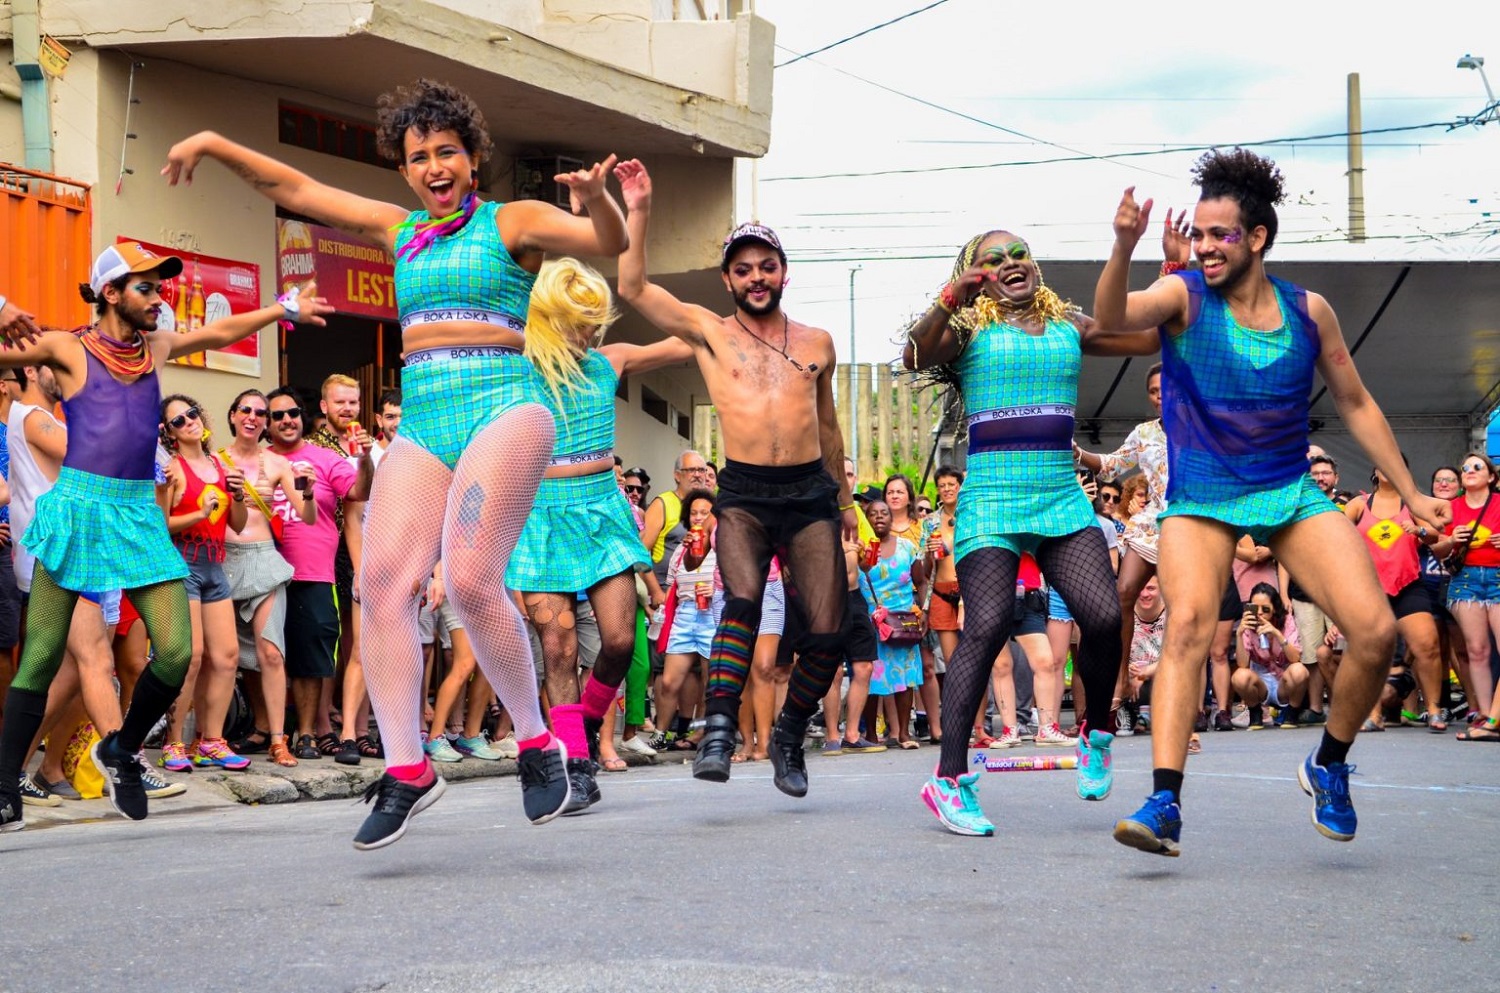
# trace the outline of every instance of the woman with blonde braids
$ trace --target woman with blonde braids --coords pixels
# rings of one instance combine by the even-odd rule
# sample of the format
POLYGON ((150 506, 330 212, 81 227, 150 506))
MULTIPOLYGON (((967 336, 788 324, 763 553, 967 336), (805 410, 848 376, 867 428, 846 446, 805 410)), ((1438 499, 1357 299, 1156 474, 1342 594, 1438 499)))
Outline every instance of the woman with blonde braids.
POLYGON ((601 725, 630 667, 635 643, 637 606, 635 573, 651 567, 629 506, 614 472, 615 390, 621 377, 692 360, 692 348, 675 337, 646 346, 599 343, 617 316, 607 283, 595 270, 569 257, 544 263, 532 291, 525 352, 545 384, 543 397, 552 411, 556 430, 555 449, 506 572, 506 585, 518 592, 541 642, 553 731, 567 747, 571 798, 563 813, 580 812, 600 799, 595 776, 601 725), (598 624, 601 646, 590 677, 580 693, 577 674, 576 600, 586 592, 598 624))
POLYGON ((968 773, 968 724, 978 709, 995 660, 1010 639, 1020 556, 1030 551, 1083 630, 1075 670, 1087 689, 1088 708, 1078 741, 1077 792, 1082 799, 1103 800, 1112 784, 1109 702, 1120 662, 1120 616, 1108 551, 1089 504, 1075 478, 1072 451, 1078 375, 1082 354, 1148 354, 1157 347, 1153 334, 1126 336, 1108 333, 1045 286, 1026 243, 1007 231, 992 231, 968 241, 937 301, 910 327, 903 359, 908 367, 955 386, 965 401, 969 441, 967 473, 957 508, 953 556, 967 614, 958 647, 948 663, 942 698, 943 740, 938 768, 921 792, 924 800, 948 830, 964 835, 993 836, 994 825, 985 818, 976 798, 979 773, 968 773))
POLYGON ((403 837, 411 817, 432 805, 446 788, 422 749, 418 598, 441 558, 446 590, 473 644, 478 663, 516 723, 523 808, 531 823, 542 824, 561 813, 569 794, 565 752, 541 716, 529 642, 522 616, 504 589, 504 572, 554 445, 553 418, 542 401, 545 389, 523 354, 529 294, 546 254, 616 256, 629 245, 623 214, 605 187, 614 158, 554 178, 569 189, 574 214, 537 199, 504 204, 478 197, 479 169, 494 147, 476 102, 452 86, 423 79, 380 98, 379 152, 395 163, 421 207, 415 211, 326 185, 286 164, 209 131, 190 136, 170 149, 164 173, 170 182, 189 181, 202 158, 216 159, 279 206, 354 235, 392 254, 403 349, 403 420, 399 436, 386 452, 366 512, 360 587, 363 611, 365 676, 386 752, 386 771, 366 792, 374 806, 353 840, 357 850, 379 849, 403 837))

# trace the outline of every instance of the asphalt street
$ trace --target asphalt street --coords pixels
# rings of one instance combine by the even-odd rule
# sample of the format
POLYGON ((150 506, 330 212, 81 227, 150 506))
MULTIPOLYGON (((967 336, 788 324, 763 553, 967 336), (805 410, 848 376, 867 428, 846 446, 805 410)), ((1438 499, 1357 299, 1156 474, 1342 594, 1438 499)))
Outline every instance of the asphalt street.
POLYGON ((1500 962, 1496 843, 1500 828, 1500 748, 1407 730, 1362 737, 1354 752, 1359 838, 1343 845, 1315 833, 1294 769, 1318 737, 1315 730, 1207 734, 1185 786, 1183 856, 1171 860, 1116 845, 1109 830, 1149 792, 1149 738, 1117 743, 1115 794, 1099 804, 1076 799, 1071 772, 987 773, 980 797, 999 830, 993 839, 960 838, 943 831, 916 795, 937 750, 809 759, 812 793, 800 802, 775 791, 766 764, 738 766, 729 785, 699 784, 678 764, 601 777, 605 800, 588 814, 537 827, 523 821, 515 779, 458 783, 391 849, 359 854, 349 844, 364 809, 351 800, 167 814, 136 824, 114 818, 0 836, 5 926, 0 929, 0 989, 7 991, 551 991, 989 991, 1477 990, 1500 962))

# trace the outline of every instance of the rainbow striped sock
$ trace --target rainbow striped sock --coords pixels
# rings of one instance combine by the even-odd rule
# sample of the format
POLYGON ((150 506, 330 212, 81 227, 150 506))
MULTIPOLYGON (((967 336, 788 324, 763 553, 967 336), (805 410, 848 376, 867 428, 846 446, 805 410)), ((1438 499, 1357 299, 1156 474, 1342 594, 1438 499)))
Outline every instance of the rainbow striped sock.
POLYGON ((709 700, 728 699, 737 705, 747 681, 758 625, 743 620, 725 616, 718 627, 711 647, 706 695, 709 700))

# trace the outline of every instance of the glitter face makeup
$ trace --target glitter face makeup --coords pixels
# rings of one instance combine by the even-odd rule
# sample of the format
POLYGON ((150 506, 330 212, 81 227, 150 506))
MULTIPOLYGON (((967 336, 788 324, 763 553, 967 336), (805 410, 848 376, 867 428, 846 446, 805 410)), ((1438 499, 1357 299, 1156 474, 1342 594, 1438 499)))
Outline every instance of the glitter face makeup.
POLYGON ((1237 244, 1242 240, 1243 232, 1237 227, 1222 233, 1219 240, 1227 244, 1237 244))
POLYGON ((980 260, 981 265, 997 265, 1007 260, 1019 262, 1027 260, 1030 256, 1029 247, 1023 242, 1017 241, 1007 245, 991 247, 984 252, 980 260))

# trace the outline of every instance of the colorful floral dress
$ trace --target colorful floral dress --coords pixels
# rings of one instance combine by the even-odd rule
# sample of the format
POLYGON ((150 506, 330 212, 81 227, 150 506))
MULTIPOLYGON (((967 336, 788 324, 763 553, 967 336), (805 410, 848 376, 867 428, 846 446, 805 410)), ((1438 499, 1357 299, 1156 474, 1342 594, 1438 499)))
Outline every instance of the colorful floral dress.
MULTIPOLYGON (((872 610, 882 607, 889 611, 910 611, 914 605, 914 593, 912 581, 912 566, 917 557, 916 545, 905 538, 898 538, 893 553, 863 573, 862 583, 872 610)), ((889 695, 920 686, 923 680, 922 662, 918 645, 900 646, 880 641, 872 673, 870 695, 889 695)))

